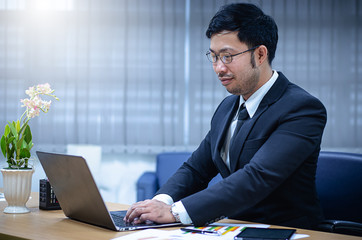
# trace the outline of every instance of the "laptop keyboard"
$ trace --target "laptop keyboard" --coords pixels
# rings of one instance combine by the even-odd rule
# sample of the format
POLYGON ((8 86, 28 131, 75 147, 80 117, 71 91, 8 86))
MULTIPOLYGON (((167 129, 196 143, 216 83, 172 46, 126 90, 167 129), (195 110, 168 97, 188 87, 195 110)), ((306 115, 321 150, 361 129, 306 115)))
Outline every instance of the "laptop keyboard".
POLYGON ((151 221, 147 221, 143 223, 139 224, 129 223, 131 222, 125 222, 124 219, 125 216, 127 211, 111 211, 110 213, 113 220, 116 226, 121 227, 134 226, 138 226, 159 225, 151 221))
POLYGON ((129 223, 124 221, 124 218, 126 214, 126 211, 111 211, 110 213, 113 220, 116 226, 122 226, 120 227, 127 226, 131 226, 135 224, 129 223))

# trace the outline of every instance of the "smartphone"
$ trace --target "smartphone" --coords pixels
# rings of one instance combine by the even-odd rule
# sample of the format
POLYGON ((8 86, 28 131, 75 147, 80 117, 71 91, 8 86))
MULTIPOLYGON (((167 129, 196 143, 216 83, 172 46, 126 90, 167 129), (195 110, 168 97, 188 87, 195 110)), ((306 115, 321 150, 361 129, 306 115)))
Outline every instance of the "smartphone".
POLYGON ((266 228, 255 228, 247 227, 241 231, 234 239, 237 240, 289 240, 296 231, 296 229, 286 229, 266 228))

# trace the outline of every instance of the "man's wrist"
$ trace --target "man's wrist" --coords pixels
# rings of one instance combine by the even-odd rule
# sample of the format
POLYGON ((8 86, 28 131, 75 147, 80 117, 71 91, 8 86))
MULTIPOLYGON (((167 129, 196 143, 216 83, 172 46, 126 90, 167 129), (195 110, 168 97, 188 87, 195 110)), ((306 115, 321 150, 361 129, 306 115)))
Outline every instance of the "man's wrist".
POLYGON ((174 210, 175 208, 175 204, 172 204, 171 207, 170 211, 173 216, 175 220, 175 222, 181 222, 180 218, 179 213, 174 210))

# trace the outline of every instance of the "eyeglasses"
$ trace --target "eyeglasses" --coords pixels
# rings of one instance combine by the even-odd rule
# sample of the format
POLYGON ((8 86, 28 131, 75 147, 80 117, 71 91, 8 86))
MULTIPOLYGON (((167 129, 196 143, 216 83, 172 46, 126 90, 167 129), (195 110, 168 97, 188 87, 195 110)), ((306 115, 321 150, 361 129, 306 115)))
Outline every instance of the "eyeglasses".
POLYGON ((228 64, 232 62, 234 56, 240 55, 249 51, 251 51, 259 47, 260 45, 254 47, 239 53, 235 54, 231 54, 227 52, 223 52, 219 54, 216 54, 212 52, 208 51, 206 54, 207 57, 210 62, 215 63, 217 62, 218 58, 225 64, 228 64))

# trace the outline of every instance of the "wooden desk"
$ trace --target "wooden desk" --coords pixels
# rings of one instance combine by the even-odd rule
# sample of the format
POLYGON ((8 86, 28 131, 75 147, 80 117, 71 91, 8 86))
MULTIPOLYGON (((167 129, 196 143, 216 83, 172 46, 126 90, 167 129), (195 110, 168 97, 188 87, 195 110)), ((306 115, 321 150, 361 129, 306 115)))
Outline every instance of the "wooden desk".
MULTIPOLYGON (((117 232, 83 223, 66 218, 61 210, 53 210, 51 211, 39 210, 38 205, 38 193, 32 193, 32 198, 28 201, 27 206, 30 208, 31 212, 27 214, 7 214, 3 213, 3 209, 7 206, 7 203, 3 201, 0 202, 0 239, 44 239, 48 240, 67 239, 82 239, 86 240, 91 239, 109 239, 128 234, 133 232, 117 232)), ((326 233, 322 232, 298 229, 296 233, 307 234, 311 236, 305 240, 342 240, 361 240, 362 238, 352 236, 326 233)), ((127 205, 108 203, 109 210, 120 210, 127 209, 127 205)), ((248 223, 246 222, 231 220, 224 220, 221 222, 238 223, 248 223)), ((171 230, 177 228, 164 228, 171 230)))

